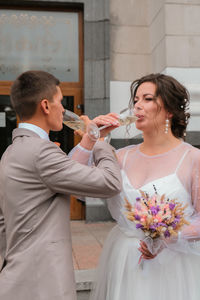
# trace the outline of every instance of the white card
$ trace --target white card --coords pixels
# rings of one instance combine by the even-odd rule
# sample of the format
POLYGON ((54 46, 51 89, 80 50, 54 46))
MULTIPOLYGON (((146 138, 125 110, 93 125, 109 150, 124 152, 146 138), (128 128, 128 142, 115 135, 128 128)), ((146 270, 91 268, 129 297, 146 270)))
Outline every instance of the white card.
POLYGON ((0 127, 6 127, 6 113, 4 112, 0 112, 0 127))

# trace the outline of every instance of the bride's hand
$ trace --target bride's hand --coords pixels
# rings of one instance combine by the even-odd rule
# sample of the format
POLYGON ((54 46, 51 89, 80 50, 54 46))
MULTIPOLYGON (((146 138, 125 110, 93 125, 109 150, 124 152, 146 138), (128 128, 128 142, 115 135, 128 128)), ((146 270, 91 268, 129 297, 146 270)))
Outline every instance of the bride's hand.
MULTIPOLYGON (((87 117, 89 116, 83 115, 79 117, 84 121, 86 126, 91 122, 94 122, 98 127, 107 126, 109 126, 104 129, 100 130, 100 137, 106 137, 111 131, 120 126, 120 124, 118 120, 119 118, 118 114, 114 113, 110 113, 106 115, 100 115, 91 120, 87 117)), ((73 134, 78 135, 81 137, 83 137, 84 133, 86 133, 81 130, 77 130, 73 132, 75 133, 73 134)))
POLYGON ((148 259, 147 260, 155 258, 157 254, 154 255, 149 251, 147 246, 145 242, 144 241, 140 241, 140 246, 139 250, 142 254, 142 258, 144 259, 148 259))
POLYGON ((111 131, 120 126, 120 124, 118 120, 119 119, 119 115, 115 113, 110 113, 105 115, 100 115, 94 118, 93 121, 98 127, 107 126, 109 126, 104 129, 100 130, 100 136, 103 137, 107 136, 111 131))

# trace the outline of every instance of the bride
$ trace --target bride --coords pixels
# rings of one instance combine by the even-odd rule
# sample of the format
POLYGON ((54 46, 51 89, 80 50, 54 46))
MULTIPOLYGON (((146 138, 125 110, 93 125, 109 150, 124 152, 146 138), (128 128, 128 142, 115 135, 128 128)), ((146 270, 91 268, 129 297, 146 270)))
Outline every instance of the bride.
MULTIPOLYGON (((123 179, 123 193, 108 200, 108 207, 117 224, 110 232, 104 245, 98 268, 94 286, 90 300, 200 300, 200 292, 199 276, 200 272, 200 224, 199 220, 200 202, 200 151, 187 143, 183 141, 189 116, 187 109, 189 98, 187 90, 175 78, 162 74, 151 74, 134 81, 131 86, 131 95, 130 106, 133 102, 137 118, 136 127, 143 132, 143 142, 138 145, 132 145, 116 151, 117 158, 119 162, 123 179), (175 239, 166 238, 164 242, 165 246, 161 248, 153 255, 144 240, 145 236, 141 229, 136 229, 135 224, 127 219, 125 213, 125 197, 133 206, 141 190, 151 196, 155 193, 155 187, 158 194, 163 194, 170 199, 176 198, 183 205, 187 204, 185 215, 190 224, 184 227, 175 239), (138 262, 142 257, 142 263, 138 262)), ((83 138, 81 142, 72 153, 72 157, 86 163, 90 160, 92 147, 95 142, 83 138)), ((108 129, 102 131, 102 135, 118 126, 117 115, 112 113, 104 116, 98 116, 93 120, 98 126, 109 124, 113 125, 108 129)))

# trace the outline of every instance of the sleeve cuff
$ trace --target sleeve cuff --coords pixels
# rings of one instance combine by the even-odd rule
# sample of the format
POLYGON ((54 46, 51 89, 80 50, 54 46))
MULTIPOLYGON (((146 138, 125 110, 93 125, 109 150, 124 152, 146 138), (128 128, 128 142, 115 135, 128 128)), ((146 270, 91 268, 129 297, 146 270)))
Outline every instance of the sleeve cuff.
POLYGON ((83 147, 79 144, 78 143, 76 147, 82 150, 83 151, 87 152, 88 153, 92 153, 93 150, 89 150, 83 147))

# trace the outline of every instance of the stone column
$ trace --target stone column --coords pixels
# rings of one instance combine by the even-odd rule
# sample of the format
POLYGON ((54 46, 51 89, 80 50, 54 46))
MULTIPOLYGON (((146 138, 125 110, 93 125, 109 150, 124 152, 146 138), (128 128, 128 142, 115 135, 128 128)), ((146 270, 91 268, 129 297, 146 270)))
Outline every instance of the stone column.
MULTIPOLYGON (((110 84, 110 102, 111 110, 117 112, 128 104, 130 96, 130 83, 139 77, 152 72, 160 72, 174 76, 176 78, 187 87, 191 95, 191 110, 192 116, 188 128, 189 131, 200 131, 200 125, 199 119, 200 113, 200 105, 198 101, 200 94, 200 56, 199 52, 200 46, 200 4, 199 0, 139 0, 127 0, 123 2, 119 0, 110 0, 111 47, 110 48, 111 67, 110 84)), ((118 140, 124 138, 125 130, 120 128, 113 133, 112 138, 118 140)), ((130 138, 139 133, 134 128, 131 133, 130 138)))

